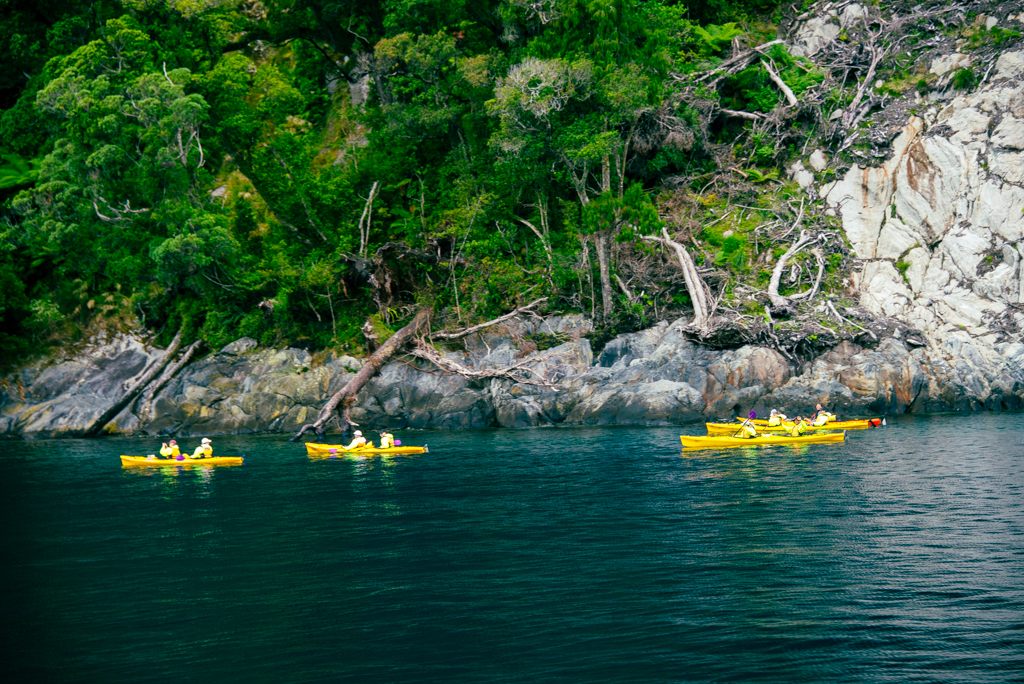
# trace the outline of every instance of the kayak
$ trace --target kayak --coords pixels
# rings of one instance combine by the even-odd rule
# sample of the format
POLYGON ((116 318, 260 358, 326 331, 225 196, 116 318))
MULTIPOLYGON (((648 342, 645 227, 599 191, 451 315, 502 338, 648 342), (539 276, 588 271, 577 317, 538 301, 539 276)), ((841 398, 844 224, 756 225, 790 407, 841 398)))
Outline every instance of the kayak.
POLYGON ((398 446, 385 448, 377 447, 362 447, 346 450, 342 444, 324 444, 307 442, 305 446, 309 456, 324 456, 329 457, 343 455, 406 455, 428 453, 428 446, 398 446))
MULTIPOLYGON (((870 424, 860 425, 869 421, 845 421, 829 423, 822 426, 807 426, 805 430, 816 432, 835 430, 867 429, 870 424)), ((707 422, 706 427, 708 435, 736 435, 740 426, 735 423, 727 423, 707 422)), ((760 425, 755 422, 755 427, 759 433, 782 434, 788 434, 788 429, 782 426, 774 426, 760 425)))
POLYGON ((761 435, 751 438, 741 438, 721 435, 695 436, 683 435, 680 438, 684 448, 716 448, 739 447, 755 447, 777 445, 796 445, 818 443, 843 442, 845 438, 845 432, 805 434, 797 437, 786 435, 761 435))
POLYGON ((222 465, 226 466, 243 464, 243 456, 220 456, 196 459, 186 457, 182 459, 159 458, 155 456, 143 456, 121 455, 120 458, 122 466, 213 466, 222 465))
MULTIPOLYGON (((873 427, 880 427, 886 424, 884 418, 875 418, 828 421, 824 426, 810 426, 811 428, 841 430, 848 430, 869 429, 873 427)), ((766 428, 774 430, 778 428, 768 428, 767 420, 763 419, 755 419, 751 421, 759 431, 766 428)), ((736 420, 742 422, 749 419, 737 417, 736 420)), ((716 423, 715 425, 729 425, 716 423)))

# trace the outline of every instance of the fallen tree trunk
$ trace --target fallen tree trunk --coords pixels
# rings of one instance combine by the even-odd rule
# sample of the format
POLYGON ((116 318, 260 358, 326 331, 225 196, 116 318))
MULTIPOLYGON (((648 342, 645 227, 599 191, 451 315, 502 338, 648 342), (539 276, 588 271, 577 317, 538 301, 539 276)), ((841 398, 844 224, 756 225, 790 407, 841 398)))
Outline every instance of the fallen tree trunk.
POLYGON ((312 429, 321 439, 324 431, 324 427, 335 414, 340 410, 339 423, 342 431, 352 424, 349 413, 358 393, 377 373, 384 364, 388 361, 428 323, 432 314, 432 308, 426 307, 418 311, 413 320, 394 334, 367 358, 363 366, 350 381, 333 395, 329 399, 321 409, 316 420, 312 423, 303 425, 291 441, 296 441, 312 429))
POLYGON ((195 353, 203 343, 201 339, 195 341, 188 347, 177 361, 166 369, 157 381, 153 383, 145 390, 139 403, 138 416, 141 422, 147 421, 150 413, 154 397, 184 366, 188 364, 195 353))
POLYGON ((126 388, 125 393, 118 400, 82 431, 81 435, 86 437, 99 435, 105 426, 132 402, 147 385, 166 367, 177 352, 181 342, 182 330, 179 329, 162 359, 147 370, 133 384, 126 388))

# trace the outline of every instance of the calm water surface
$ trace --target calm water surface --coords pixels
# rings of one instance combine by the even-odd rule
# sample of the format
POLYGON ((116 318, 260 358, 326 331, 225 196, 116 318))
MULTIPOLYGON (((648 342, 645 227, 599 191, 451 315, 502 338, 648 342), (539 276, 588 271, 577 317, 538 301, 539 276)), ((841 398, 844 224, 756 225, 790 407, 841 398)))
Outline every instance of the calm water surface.
POLYGON ((1024 430, 1020 415, 895 420, 885 429, 850 433, 846 444, 681 453, 677 435, 699 427, 398 434, 408 444, 429 443, 430 454, 406 457, 312 460, 284 437, 221 437, 214 440, 218 454, 246 453, 243 467, 208 469, 121 469, 117 454, 152 452, 158 443, 126 439, 5 442, 0 471, 4 511, 4 681, 462 682, 904 681, 1024 682, 1024 430))

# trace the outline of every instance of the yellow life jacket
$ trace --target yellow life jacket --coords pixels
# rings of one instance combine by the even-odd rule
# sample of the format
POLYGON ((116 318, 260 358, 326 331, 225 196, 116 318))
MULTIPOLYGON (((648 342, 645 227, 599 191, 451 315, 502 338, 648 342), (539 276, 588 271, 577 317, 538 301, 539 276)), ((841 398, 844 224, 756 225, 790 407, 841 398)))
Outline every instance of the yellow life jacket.
POLYGON ((212 446, 208 445, 201 445, 197 446, 192 455, 191 458, 207 458, 212 457, 213 453, 212 446))
POLYGON ((768 426, 775 427, 782 425, 786 415, 777 413, 770 416, 768 420, 768 426))
POLYGON ((755 427, 752 423, 746 422, 741 426, 742 433, 740 436, 743 438, 752 438, 757 436, 757 432, 755 427))
POLYGON ((394 446, 393 442, 394 438, 390 433, 382 433, 380 443, 381 448, 390 448, 394 446))
POLYGON ((166 446, 162 446, 159 453, 162 457, 169 458, 177 458, 180 454, 180 448, 176 445, 168 445, 166 446))

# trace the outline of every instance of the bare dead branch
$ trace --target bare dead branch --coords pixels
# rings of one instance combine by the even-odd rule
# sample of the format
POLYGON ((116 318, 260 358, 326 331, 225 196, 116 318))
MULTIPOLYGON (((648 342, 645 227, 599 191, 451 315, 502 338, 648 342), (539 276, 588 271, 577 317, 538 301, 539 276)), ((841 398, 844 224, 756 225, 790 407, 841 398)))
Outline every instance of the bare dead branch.
POLYGON ((787 251, 779 259, 774 267, 768 288, 768 293, 772 306, 783 309, 791 298, 780 295, 778 290, 783 272, 788 261, 803 249, 804 247, 817 241, 818 237, 810 234, 806 231, 802 230, 799 237, 787 251))
POLYGON ((525 384, 541 386, 554 390, 556 386, 536 371, 525 364, 520 364, 499 368, 488 368, 472 369, 444 356, 423 339, 417 339, 414 346, 410 352, 413 356, 426 360, 445 372, 473 379, 483 379, 504 378, 520 384, 525 384))
POLYGON ((455 331, 449 332, 431 333, 429 337, 433 340, 450 340, 459 339, 502 322, 508 320, 533 309, 540 304, 547 301, 547 297, 542 297, 497 318, 486 322, 455 331))
POLYGON ((839 322, 844 323, 868 333, 876 342, 878 339, 874 332, 842 316, 837 310, 831 300, 827 300, 826 303, 826 307, 839 322))
POLYGON ((151 382, 154 377, 164 369, 176 353, 181 343, 182 331, 180 328, 167 349, 163 357, 147 369, 125 389, 124 394, 102 413, 81 432, 81 436, 97 436, 105 426, 130 404, 147 385, 151 382))
POLYGON ((760 121, 766 118, 763 114, 759 113, 734 110, 723 108, 719 109, 722 113, 732 117, 755 121, 760 121))
POLYGON ((379 187, 379 181, 374 181, 364 205, 363 211, 358 224, 360 240, 359 256, 365 258, 369 237, 370 226, 372 219, 372 206, 379 187))
POLYGON ((769 60, 762 59, 761 63, 767 72, 770 78, 776 85, 783 94, 790 106, 796 107, 799 103, 794 93, 784 81, 769 60))
POLYGON ((673 251, 683 273, 684 279, 694 310, 694 318, 691 325, 700 332, 708 332, 715 305, 711 298, 710 291, 698 272, 694 261, 683 245, 672 239, 668 234, 667 229, 663 227, 661 236, 642 236, 644 240, 659 243, 673 251))

